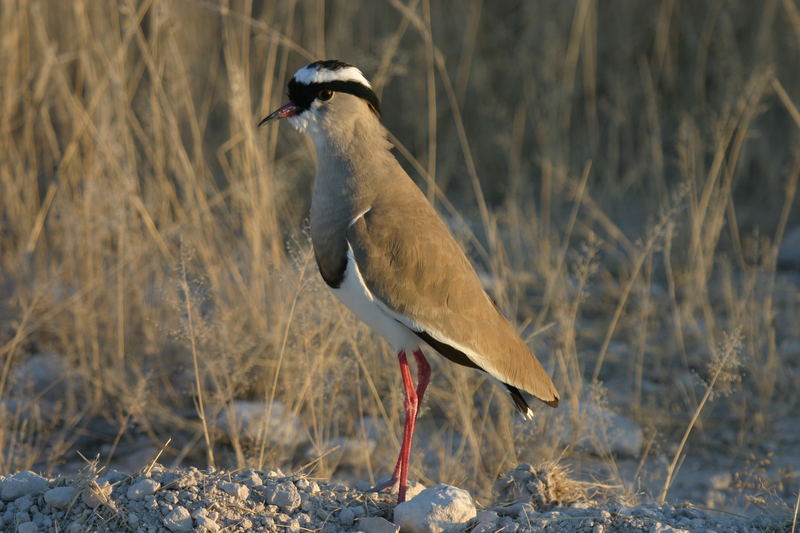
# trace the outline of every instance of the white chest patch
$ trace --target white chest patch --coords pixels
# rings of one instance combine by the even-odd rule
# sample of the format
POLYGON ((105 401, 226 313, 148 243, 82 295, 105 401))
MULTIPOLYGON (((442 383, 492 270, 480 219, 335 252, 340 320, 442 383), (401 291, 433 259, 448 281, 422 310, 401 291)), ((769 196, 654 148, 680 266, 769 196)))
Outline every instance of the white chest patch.
POLYGON ((376 299, 364 282, 355 260, 352 250, 348 245, 347 262, 344 278, 340 286, 332 290, 339 300, 374 331, 384 337, 393 349, 398 352, 402 349, 409 353, 419 346, 420 340, 413 332, 387 313, 384 305, 376 299))

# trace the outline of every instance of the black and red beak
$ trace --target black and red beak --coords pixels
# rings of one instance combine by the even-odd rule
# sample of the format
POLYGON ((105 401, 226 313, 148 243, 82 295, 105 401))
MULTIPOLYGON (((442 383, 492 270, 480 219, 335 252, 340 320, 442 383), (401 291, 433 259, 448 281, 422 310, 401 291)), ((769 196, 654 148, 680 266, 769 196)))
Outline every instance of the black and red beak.
POLYGON ((258 127, 262 126, 273 119, 281 119, 296 115, 305 110, 292 101, 289 101, 281 107, 274 111, 264 118, 258 123, 258 127))

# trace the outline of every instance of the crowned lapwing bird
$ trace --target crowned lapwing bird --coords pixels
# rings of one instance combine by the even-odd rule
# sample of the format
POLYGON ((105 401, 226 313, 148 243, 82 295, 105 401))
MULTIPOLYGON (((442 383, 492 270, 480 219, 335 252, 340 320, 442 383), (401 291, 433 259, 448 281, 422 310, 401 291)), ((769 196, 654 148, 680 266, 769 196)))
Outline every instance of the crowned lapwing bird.
POLYGON ((533 414, 522 394, 523 390, 554 408, 558 405, 559 395, 545 369, 485 292, 469 260, 431 204, 393 156, 386 128, 381 124, 380 102, 368 80, 357 67, 337 60, 316 61, 298 70, 288 84, 289 102, 262 119, 259 126, 276 119, 287 119, 292 126, 310 136, 316 146, 317 170, 313 188, 310 217, 312 245, 321 276, 342 303, 388 341, 398 357, 405 394, 405 421, 401 448, 392 478, 378 489, 398 485, 398 503, 405 501, 412 438, 417 414, 430 379, 431 368, 420 348, 425 344, 450 361, 485 372, 505 387, 517 409, 528 419, 533 414), (414 355, 417 367, 417 383, 415 388, 407 355, 414 355))

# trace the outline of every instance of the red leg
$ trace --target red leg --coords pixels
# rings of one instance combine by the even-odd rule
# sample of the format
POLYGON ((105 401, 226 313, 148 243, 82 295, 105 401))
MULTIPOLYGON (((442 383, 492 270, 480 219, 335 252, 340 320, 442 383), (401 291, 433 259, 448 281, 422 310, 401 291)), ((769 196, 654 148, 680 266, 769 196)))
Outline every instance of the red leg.
MULTIPOLYGON (((417 364, 417 370, 416 407, 414 412, 414 423, 418 414, 418 407, 421 405, 424 394, 430 381, 431 368, 422 351, 417 348, 413 351, 417 364)), ((395 466, 391 478, 385 482, 378 485, 371 490, 379 491, 394 486, 400 479, 405 451, 405 442, 409 424, 408 411, 406 409, 406 420, 404 424, 404 440, 395 466)), ((408 366, 406 354, 401 351, 398 355, 403 375, 404 385, 406 389, 406 404, 408 401, 408 387, 406 381, 406 370, 408 375, 408 380, 410 383, 410 370, 408 366)), ((407 479, 400 485, 405 489, 407 479)), ((411 428, 412 434, 414 424, 412 421, 411 428)), ((410 457, 410 443, 408 453, 410 457)), ((405 495, 405 490, 403 490, 403 499, 405 495)))
POLYGON ((431 372, 431 368, 422 351, 418 348, 414 350, 414 354, 417 365, 417 374, 418 376, 416 393, 417 391, 418 406, 421 407, 424 394, 430 381, 431 372))
POLYGON ((404 502, 406 494, 408 473, 413 434, 418 406, 418 400, 406 354, 401 350, 398 354, 405 392, 405 399, 404 403, 405 417, 403 441, 401 446, 400 457, 400 470, 399 485, 398 504, 404 502))

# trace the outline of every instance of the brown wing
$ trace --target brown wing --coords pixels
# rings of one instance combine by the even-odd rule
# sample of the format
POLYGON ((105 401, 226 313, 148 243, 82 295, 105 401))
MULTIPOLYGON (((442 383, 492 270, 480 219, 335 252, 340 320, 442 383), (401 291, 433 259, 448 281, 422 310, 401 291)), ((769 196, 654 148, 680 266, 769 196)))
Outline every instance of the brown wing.
POLYGON ((369 211, 353 223, 348 230, 347 238, 365 283, 373 295, 409 327, 466 356, 467 361, 459 361, 442 352, 447 357, 464 365, 480 368, 504 383, 525 390, 554 407, 558 402, 558 394, 552 382, 540 363, 521 340, 511 325, 498 311, 484 291, 474 270, 463 252, 442 221, 410 178, 396 180, 374 200, 369 211))

